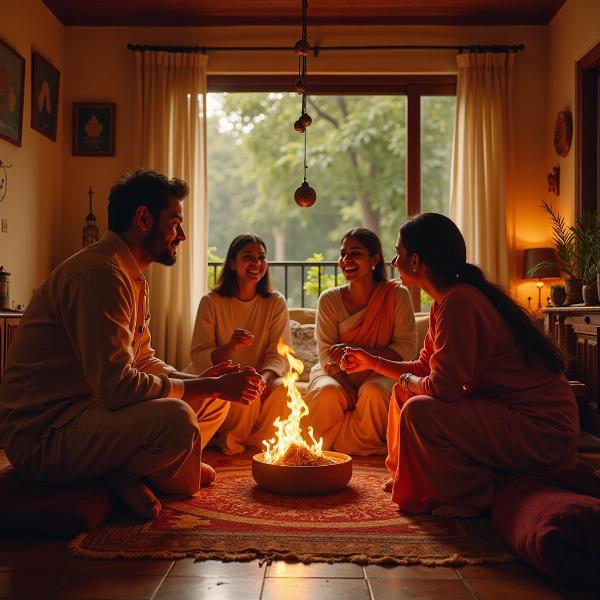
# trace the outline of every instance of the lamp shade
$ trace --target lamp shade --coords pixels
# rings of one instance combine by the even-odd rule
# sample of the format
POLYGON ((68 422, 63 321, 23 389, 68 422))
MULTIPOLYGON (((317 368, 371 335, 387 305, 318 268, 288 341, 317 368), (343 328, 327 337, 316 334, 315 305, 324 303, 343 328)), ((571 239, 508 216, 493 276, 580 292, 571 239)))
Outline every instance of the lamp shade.
POLYGON ((524 250, 523 278, 526 279, 560 278, 560 274, 554 249, 552 248, 531 248, 524 250), (553 265, 545 264, 533 272, 534 267, 541 263, 553 263, 553 265))

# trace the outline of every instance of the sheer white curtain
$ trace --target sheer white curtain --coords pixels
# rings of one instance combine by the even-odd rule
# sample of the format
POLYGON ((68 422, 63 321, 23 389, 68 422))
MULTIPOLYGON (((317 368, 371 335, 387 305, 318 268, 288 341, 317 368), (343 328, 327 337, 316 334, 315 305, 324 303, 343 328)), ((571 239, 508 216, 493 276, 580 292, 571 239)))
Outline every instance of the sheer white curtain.
POLYGON ((136 166, 158 170, 170 176, 184 179, 190 187, 190 196, 184 203, 184 226, 188 239, 180 245, 176 264, 171 267, 155 264, 149 268, 147 274, 150 290, 151 329, 153 344, 160 358, 181 369, 187 364, 193 323, 198 303, 206 283, 207 239, 206 146, 205 113, 207 56, 195 53, 178 53, 155 51, 135 51, 134 145, 136 166))
POLYGON ((509 169, 512 135, 512 90, 514 53, 465 53, 457 56, 458 70, 456 116, 451 174, 450 215, 465 236, 468 260, 481 268, 492 281, 508 287, 509 275, 506 222, 509 169))

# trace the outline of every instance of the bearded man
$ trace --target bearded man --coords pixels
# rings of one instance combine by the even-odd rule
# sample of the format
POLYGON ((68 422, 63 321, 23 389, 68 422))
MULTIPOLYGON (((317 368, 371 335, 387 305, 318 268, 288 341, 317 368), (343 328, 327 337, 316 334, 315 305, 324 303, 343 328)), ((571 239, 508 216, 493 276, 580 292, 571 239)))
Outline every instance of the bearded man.
POLYGON ((36 290, 12 341, 0 387, 0 442, 13 466, 26 479, 36 482, 72 482, 103 477, 127 506, 144 519, 157 517, 162 506, 153 491, 193 495, 210 469, 201 463, 201 451, 227 415, 230 401, 248 404, 259 398, 265 382, 255 370, 224 363, 198 376, 182 373, 155 357, 150 338, 147 282, 141 272, 153 262, 174 265, 179 244, 184 240, 182 202, 188 194, 187 184, 154 171, 139 170, 122 178, 110 191, 108 210, 108 231, 99 243, 92 244, 60 264, 36 290))

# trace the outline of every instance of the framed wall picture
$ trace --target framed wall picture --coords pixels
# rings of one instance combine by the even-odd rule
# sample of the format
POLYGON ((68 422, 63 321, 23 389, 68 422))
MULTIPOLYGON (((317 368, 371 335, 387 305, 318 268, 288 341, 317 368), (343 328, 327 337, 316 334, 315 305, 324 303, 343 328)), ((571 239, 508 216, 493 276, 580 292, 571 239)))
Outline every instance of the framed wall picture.
POLYGON ((10 46, 0 39, 0 137, 18 146, 21 146, 25 65, 25 59, 10 46))
POLYGON ((40 54, 34 51, 32 55, 32 78, 31 119, 31 127, 52 140, 56 140, 57 125, 59 105, 59 94, 60 72, 40 54))
POLYGON ((73 155, 90 156, 115 156, 115 137, 116 105, 112 103, 82 103, 73 103, 73 155))

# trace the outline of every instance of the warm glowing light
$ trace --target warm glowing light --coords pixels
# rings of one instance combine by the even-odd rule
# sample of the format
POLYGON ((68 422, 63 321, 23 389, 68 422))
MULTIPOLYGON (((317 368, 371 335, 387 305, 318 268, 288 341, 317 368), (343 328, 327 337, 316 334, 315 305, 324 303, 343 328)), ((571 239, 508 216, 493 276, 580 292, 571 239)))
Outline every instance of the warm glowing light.
POLYGON ((283 421, 279 416, 273 423, 277 430, 274 437, 267 441, 262 442, 266 449, 264 456, 264 462, 272 464, 280 462, 291 452, 311 456, 318 459, 323 457, 322 446, 323 442, 322 438, 317 441, 314 437, 312 427, 308 427, 309 443, 303 438, 300 422, 303 417, 309 414, 309 410, 296 385, 298 379, 304 369, 303 363, 293 355, 293 350, 280 340, 277 347, 278 353, 287 359, 290 368, 282 380, 287 390, 288 400, 287 405, 291 413, 283 421))

